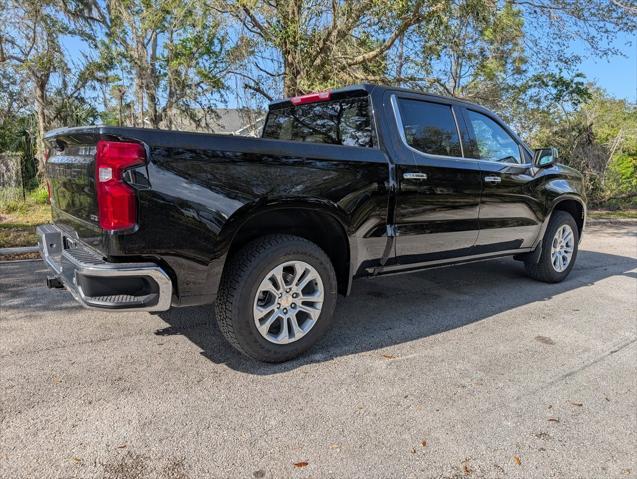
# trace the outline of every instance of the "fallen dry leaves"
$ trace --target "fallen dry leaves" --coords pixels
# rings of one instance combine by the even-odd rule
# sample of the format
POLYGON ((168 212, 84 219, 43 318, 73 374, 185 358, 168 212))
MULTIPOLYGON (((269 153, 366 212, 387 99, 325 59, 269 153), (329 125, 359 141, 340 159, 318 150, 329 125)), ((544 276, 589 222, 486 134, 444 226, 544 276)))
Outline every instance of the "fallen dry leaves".
POLYGON ((515 455, 513 457, 515 463, 519 466, 523 463, 522 462, 519 456, 515 455))
POLYGON ((292 465, 296 468, 303 468, 308 466, 310 464, 306 461, 303 461, 295 463, 292 465))
POLYGON ((473 470, 469 465, 470 458, 466 458, 461 464, 463 465, 463 472, 465 476, 468 476, 472 474, 473 472, 473 470))

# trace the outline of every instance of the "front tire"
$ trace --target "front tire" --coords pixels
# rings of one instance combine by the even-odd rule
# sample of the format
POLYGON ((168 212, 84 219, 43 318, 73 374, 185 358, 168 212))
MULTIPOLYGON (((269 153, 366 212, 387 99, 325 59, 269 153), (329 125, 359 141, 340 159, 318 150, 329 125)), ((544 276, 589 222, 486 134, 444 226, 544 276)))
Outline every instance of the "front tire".
POLYGON ((537 280, 550 283, 562 282, 568 275, 573 267, 578 253, 579 234, 577 225, 574 218, 567 212, 559 210, 554 212, 552 216, 542 241, 542 251, 538 262, 526 261, 525 266, 528 275, 537 280))
POLYGON ((249 243, 229 259, 221 281, 215 307, 218 324, 225 338, 238 350, 249 357, 266 362, 283 362, 298 356, 310 348, 324 333, 331 323, 336 302, 337 290, 336 276, 331 261, 321 248, 306 239, 290 235, 269 235, 249 243))

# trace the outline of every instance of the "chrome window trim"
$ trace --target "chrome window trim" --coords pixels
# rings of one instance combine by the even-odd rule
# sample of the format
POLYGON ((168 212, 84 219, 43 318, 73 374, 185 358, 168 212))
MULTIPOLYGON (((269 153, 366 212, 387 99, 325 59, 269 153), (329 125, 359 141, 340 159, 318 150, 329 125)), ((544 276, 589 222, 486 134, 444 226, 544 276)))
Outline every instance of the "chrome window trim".
MULTIPOLYGON (((371 93, 372 92, 368 92, 366 97, 368 101, 368 108, 370 116, 371 127, 373 134, 373 146, 370 148, 374 149, 383 151, 380 145, 381 141, 380 139, 379 124, 377 117, 373 99, 371 93)), ((368 148, 370 147, 359 147, 362 148, 368 148)))
POLYGON ((464 148, 463 143, 463 139, 459 128, 458 121, 456 116, 455 109, 453 105, 450 105, 450 107, 454 121, 456 126, 456 130, 457 132, 460 145, 461 152, 462 158, 465 158, 464 148))

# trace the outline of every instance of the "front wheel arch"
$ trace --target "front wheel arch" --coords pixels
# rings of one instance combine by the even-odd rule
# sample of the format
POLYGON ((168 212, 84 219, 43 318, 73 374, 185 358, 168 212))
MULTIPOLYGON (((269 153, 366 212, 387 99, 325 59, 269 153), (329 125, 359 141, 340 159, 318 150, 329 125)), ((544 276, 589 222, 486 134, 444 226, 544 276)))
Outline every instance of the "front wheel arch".
POLYGON ((526 253, 514 256, 515 259, 529 263, 534 264, 538 263, 542 254, 542 246, 545 234, 553 216, 558 211, 564 211, 572 216, 577 226, 578 232, 578 241, 581 241, 585 227, 586 219, 586 213, 587 209, 584 201, 581 197, 574 195, 566 195, 557 198, 552 204, 549 212, 545 218, 535 243, 534 249, 530 253, 526 253))
POLYGON ((578 197, 566 197, 555 202, 551 211, 551 217, 555 211, 564 211, 570 214, 575 220, 578 230, 578 236, 581 240, 585 225, 586 211, 585 203, 578 197))
POLYGON ((568 263, 565 269, 557 270, 554 266, 552 260, 552 249, 551 244, 557 232, 565 225, 570 227, 571 235, 577 235, 577 228, 575 220, 571 214, 563 210, 557 210, 552 217, 541 243, 536 250, 536 258, 532 256, 524 259, 525 267, 528 275, 537 280, 550 283, 555 283, 563 281, 569 274, 577 258, 579 238, 575 238, 575 244, 571 246, 571 255, 568 263))

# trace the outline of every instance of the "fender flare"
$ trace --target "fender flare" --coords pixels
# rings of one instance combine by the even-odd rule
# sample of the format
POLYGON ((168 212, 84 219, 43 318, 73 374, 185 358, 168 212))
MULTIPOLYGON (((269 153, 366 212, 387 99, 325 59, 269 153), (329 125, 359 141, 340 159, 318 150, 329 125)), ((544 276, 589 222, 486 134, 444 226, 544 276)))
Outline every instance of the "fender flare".
POLYGON ((246 224, 260 215, 281 210, 307 210, 315 213, 327 215, 337 223, 346 239, 348 264, 347 282, 344 289, 347 296, 350 292, 354 274, 353 270, 358 254, 357 244, 349 233, 349 217, 337 204, 323 200, 312 198, 304 198, 274 199, 263 198, 253 202, 247 203, 233 213, 224 224, 219 234, 224 266, 230 249, 234 243, 237 235, 246 224))
POLYGON ((578 202, 582 206, 583 212, 583 219, 582 228, 579 237, 580 242, 583 235, 586 223, 587 213, 587 207, 585 201, 581 196, 574 194, 565 194, 559 196, 552 201, 550 209, 543 222, 539 233, 534 245, 533 251, 524 255, 519 255, 519 259, 526 261, 530 261, 536 264, 538 263, 542 253, 542 244, 546 230, 554 212, 559 204, 565 201, 573 200, 578 202))

